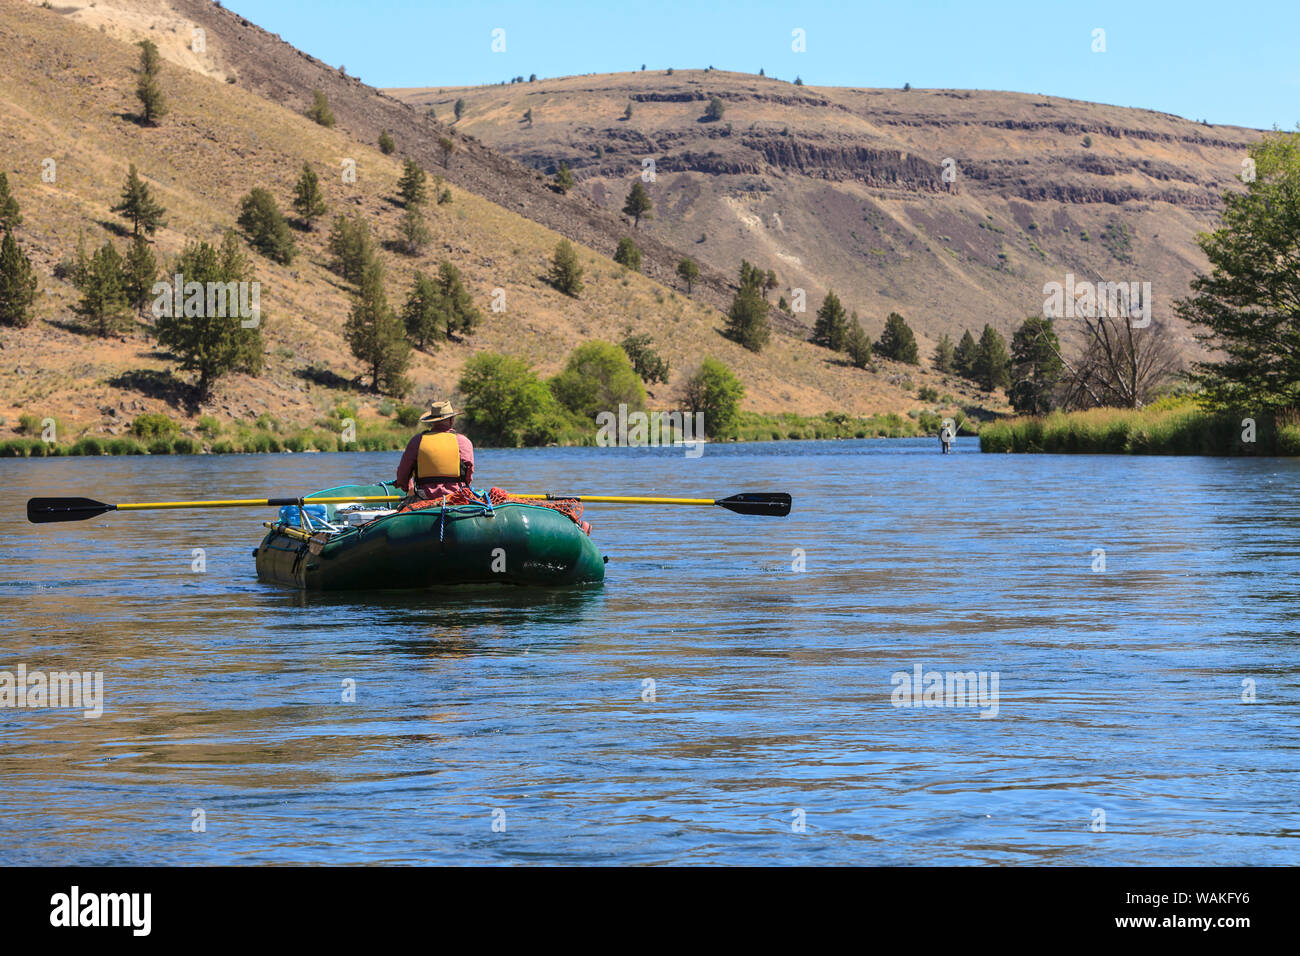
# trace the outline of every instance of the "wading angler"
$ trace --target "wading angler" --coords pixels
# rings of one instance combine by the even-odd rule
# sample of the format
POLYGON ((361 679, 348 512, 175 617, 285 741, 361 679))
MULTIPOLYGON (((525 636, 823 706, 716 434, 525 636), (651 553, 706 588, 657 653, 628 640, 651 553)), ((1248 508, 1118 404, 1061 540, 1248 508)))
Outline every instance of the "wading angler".
POLYGON ((151 308, 155 318, 187 317, 212 318, 239 317, 243 328, 256 328, 260 322, 260 283, 256 281, 248 282, 185 282, 182 274, 175 274, 172 282, 160 281, 154 284, 150 293, 156 297, 151 308))
POLYGON ((685 458, 698 458, 704 453, 704 412, 655 412, 629 411, 626 403, 620 403, 617 414, 607 411, 597 413, 595 422, 598 427, 596 445, 600 447, 659 447, 680 444, 685 446, 685 458))

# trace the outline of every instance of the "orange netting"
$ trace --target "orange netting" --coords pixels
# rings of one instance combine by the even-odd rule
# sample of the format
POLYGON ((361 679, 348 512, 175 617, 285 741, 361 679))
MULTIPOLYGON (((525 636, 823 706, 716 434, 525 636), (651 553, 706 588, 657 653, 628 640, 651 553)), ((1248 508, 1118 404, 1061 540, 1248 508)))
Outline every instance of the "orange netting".
MULTIPOLYGON (((497 487, 493 487, 488 492, 489 500, 494 507, 507 503, 517 503, 549 508, 563 513, 589 535, 591 530, 590 524, 582 520, 583 508, 581 502, 575 499, 543 500, 519 498, 497 487)), ((400 505, 398 511, 414 511, 432 507, 442 507, 444 503, 448 506, 483 504, 483 500, 472 493, 469 488, 462 485, 446 496, 427 499, 409 499, 400 505)))

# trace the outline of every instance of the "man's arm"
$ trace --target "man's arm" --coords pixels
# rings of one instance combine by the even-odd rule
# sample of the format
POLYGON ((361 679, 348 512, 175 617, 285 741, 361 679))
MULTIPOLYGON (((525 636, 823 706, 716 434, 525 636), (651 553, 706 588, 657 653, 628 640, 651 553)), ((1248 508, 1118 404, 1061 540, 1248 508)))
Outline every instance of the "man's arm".
POLYGON ((402 455, 396 473, 396 484, 401 488, 408 490, 411 478, 417 458, 419 445, 422 435, 417 435, 412 437, 402 455))
POLYGON ((464 462, 465 472, 463 479, 464 483, 468 485, 472 482, 474 467, 474 451, 473 446, 469 439, 463 435, 458 434, 457 436, 460 447, 461 457, 464 462))

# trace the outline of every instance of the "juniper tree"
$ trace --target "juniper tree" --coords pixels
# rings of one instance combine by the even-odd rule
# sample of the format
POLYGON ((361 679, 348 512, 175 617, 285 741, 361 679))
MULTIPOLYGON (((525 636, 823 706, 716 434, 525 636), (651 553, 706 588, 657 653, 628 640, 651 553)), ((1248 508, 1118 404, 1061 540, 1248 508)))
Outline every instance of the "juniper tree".
POLYGON ((986 391, 992 391, 999 387, 1007 387, 1010 383, 1010 356, 1007 351, 1005 340, 992 326, 986 323, 978 345, 972 371, 977 384, 986 391))
POLYGON ((704 119, 709 122, 720 120, 725 112, 725 106, 719 98, 715 96, 710 99, 709 104, 704 115, 704 119))
POLYGON ((466 107, 465 100, 462 98, 458 98, 455 102, 453 109, 455 118, 458 121, 462 116, 466 107))
POLYGON ((398 194, 407 209, 426 203, 428 197, 427 182, 427 173, 412 158, 406 158, 403 164, 403 171, 398 183, 398 194))
POLYGON ((646 334, 633 335, 630 330, 620 344, 627 355, 638 375, 646 382, 652 384, 656 382, 667 383, 670 366, 651 348, 652 340, 650 335, 646 334))
POLYGON ((565 193, 575 185, 575 180, 566 162, 561 162, 554 180, 556 186, 561 193, 565 193))
POLYGON ((340 215, 335 217, 327 242, 327 248, 332 257, 331 268, 350 283, 359 284, 366 266, 376 256, 367 223, 358 214, 350 218, 340 215))
POLYGON ((410 256, 417 256, 430 241, 431 235, 422 210, 417 204, 407 207, 398 225, 398 245, 404 253, 410 256))
POLYGON ((38 281, 30 262, 11 232, 6 230, 0 238, 0 325, 24 328, 30 324, 32 318, 31 309, 36 297, 38 281))
POLYGON ((652 203, 647 192, 641 182, 637 181, 633 185, 626 199, 622 212, 634 217, 634 226, 639 227, 639 221, 641 217, 651 218, 652 203))
POLYGON ((681 278, 686 283, 688 294, 691 294, 694 281, 699 278, 700 272, 698 265, 691 258, 684 258, 678 264, 676 271, 677 276, 681 278))
POLYGON ((11 193, 6 174, 0 171, 0 231, 7 233, 21 225, 23 220, 17 200, 11 193))
POLYGON ((954 352, 954 363, 956 371, 964 377, 973 379, 975 374, 974 369, 978 351, 976 342, 970 331, 966 329, 954 352))
POLYGON ((142 109, 141 120, 152 125, 169 111, 159 81, 161 70, 161 59, 158 49, 152 40, 146 39, 138 42, 141 49, 139 74, 136 89, 136 95, 141 104, 142 109))
POLYGON ((143 317, 145 305, 149 302, 153 287, 159 272, 159 265, 149 242, 143 235, 135 235, 123 263, 123 282, 128 303, 143 317))
POLYGON ((396 150, 396 145, 392 137, 387 130, 382 130, 378 140, 378 145, 382 153, 386 155, 390 155, 396 150))
POLYGON ((728 311, 725 332, 727 336, 753 352, 760 352, 770 339, 770 327, 767 316, 768 307, 757 288, 751 285, 744 285, 735 295, 728 311))
POLYGON ((583 288, 582 277, 584 271, 580 265, 576 251, 568 240, 561 240, 555 248, 548 276, 550 283, 558 290, 576 298, 583 288))
MULTIPOLYGON (((260 374, 264 360, 261 331, 266 314, 258 313, 255 324, 227 304, 225 315, 209 314, 207 301, 198 307, 187 300, 181 311, 169 306, 155 319, 155 331, 159 344, 178 357, 180 370, 198 372, 195 393, 201 401, 208 398, 216 381, 230 372, 239 371, 254 375, 260 374)), ((219 248, 204 242, 190 242, 171 267, 187 283, 223 285, 255 282, 255 273, 234 231, 226 231, 219 248)))
POLYGON ((375 258, 368 263, 362 276, 353 307, 345 324, 345 336, 353 353, 363 364, 370 377, 372 391, 402 397, 410 390, 411 382, 404 376, 412 361, 411 345, 406 341, 402 324, 388 304, 383 286, 384 272, 381 261, 375 258))
POLYGON ((885 327, 875 347, 877 353, 887 358, 913 365, 919 365, 919 352, 914 334, 901 315, 891 312, 887 318, 885 327))
POLYGON ((463 335, 471 333, 482 322, 482 315, 473 302, 473 298, 464 285, 462 277, 456 266, 450 262, 444 261, 439 266, 437 281, 439 291, 443 299, 446 317, 446 329, 448 336, 463 335))
POLYGON ((270 192, 261 188, 255 188, 241 200, 241 211, 237 221, 253 248, 274 261, 285 265, 290 264, 297 253, 290 227, 278 208, 270 192))
POLYGON ((949 336, 945 333, 937 344, 931 360, 933 368, 937 371, 948 374, 956 372, 956 352, 949 336))
POLYGON ((447 323, 444 300, 436 282, 421 271, 417 271, 402 310, 402 320, 408 338, 422 351, 444 337, 447 323))
POLYGON ((1064 363, 1060 356, 1060 345, 1051 318, 1030 316, 1012 336, 1011 372, 1008 399, 1019 414, 1042 415, 1051 411, 1055 405, 1056 391, 1064 371, 1064 363))
POLYGON ((444 136, 439 138, 438 144, 442 159, 442 164, 445 168, 449 168, 449 160, 456 147, 455 142, 449 137, 444 136))
POLYGON ((870 367, 874 349, 870 338, 863 328, 855 312, 847 324, 844 347, 852 364, 856 367, 865 369, 870 367))
POLYGON ((336 121, 325 94, 320 89, 313 89, 312 94, 313 100, 312 104, 307 110, 305 115, 323 127, 332 128, 336 121))
POLYGON ((314 220, 325 214, 327 208, 320 188, 318 175, 311 167, 309 163, 304 162, 301 174, 295 186, 292 206, 304 227, 309 230, 313 227, 314 220))
POLYGON ((131 223, 133 235, 139 235, 142 230, 149 235, 154 235, 158 229, 166 225, 162 217, 166 210, 162 205, 154 200, 147 184, 139 177, 135 164, 130 164, 129 173, 121 194, 121 201, 118 205, 111 207, 110 211, 119 214, 131 223))
POLYGON ((106 241, 86 262, 78 271, 78 288, 82 296, 74 306, 74 310, 98 336, 105 337, 122 326, 128 307, 128 302, 123 273, 123 260, 111 241, 106 241))
POLYGON ((615 253, 613 257, 614 261, 633 271, 640 272, 641 268, 641 252, 630 237, 620 239, 615 253))
POLYGON ((848 333, 847 312, 834 292, 830 289, 818 311, 812 334, 812 342, 838 352, 845 349, 848 333))

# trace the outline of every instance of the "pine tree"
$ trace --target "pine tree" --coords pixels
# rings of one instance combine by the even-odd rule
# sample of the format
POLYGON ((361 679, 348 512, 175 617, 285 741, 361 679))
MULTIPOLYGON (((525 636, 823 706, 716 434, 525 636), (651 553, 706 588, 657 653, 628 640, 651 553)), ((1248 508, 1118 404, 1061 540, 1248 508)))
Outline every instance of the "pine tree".
POLYGON ((332 257, 331 268, 350 283, 359 284, 366 267, 376 255, 367 223, 357 215, 351 218, 340 215, 335 217, 327 243, 327 248, 332 257))
POLYGON ((382 130, 378 140, 378 145, 382 153, 386 155, 390 155, 395 151, 396 147, 395 141, 387 130, 382 130))
POLYGON ((850 360, 855 367, 865 369, 870 367, 873 353, 873 344, 870 338, 863 328, 855 312, 848 323, 845 338, 844 350, 848 353, 850 360))
POLYGON ((778 279, 774 270, 770 269, 766 273, 763 288, 763 293, 765 300, 772 289, 776 289, 779 285, 778 279))
POLYGON ((1005 339, 987 323, 980 338, 972 372, 977 383, 986 391, 1010 385, 1010 356, 1007 351, 1005 339))
MULTIPOLYGON (((177 313, 169 307, 156 317, 155 332, 160 345, 178 357, 180 369, 199 373, 194 391, 200 400, 207 400, 217 379, 232 371, 241 371, 253 375, 260 375, 264 360, 261 331, 265 324, 265 311, 260 314, 256 325, 244 327, 245 319, 227 305, 226 315, 209 315, 205 306, 194 310, 188 304, 177 313)), ((202 242, 188 244, 171 268, 187 283, 213 284, 248 283, 255 281, 253 269, 235 233, 227 230, 219 249, 202 242)))
POLYGON ((445 305, 437 283, 422 272, 416 271, 413 283, 402 310, 402 320, 408 338, 422 351, 444 338, 447 321, 445 305))
POLYGON ((1060 355, 1060 346, 1050 318, 1030 316, 1012 336, 1012 383, 1008 391, 1008 399, 1019 414, 1042 415, 1051 411, 1055 404, 1055 392, 1064 371, 1064 365, 1060 355))
POLYGON ((422 210, 418 205, 412 205, 407 208, 399 224, 398 244, 403 252, 410 256, 417 256, 430 241, 431 235, 422 210))
POLYGON ((584 271, 580 265, 576 251, 568 240, 562 240, 557 244, 553 257, 548 278, 551 284, 560 291, 576 298, 583 288, 581 278, 584 271))
POLYGON ((161 70, 161 58, 157 48, 152 40, 146 39, 139 42, 141 50, 139 76, 137 81, 136 94, 142 106, 141 118, 144 123, 152 125, 169 111, 159 81, 161 70))
POLYGON ((292 206, 304 228, 312 230, 314 220, 325 214, 327 208, 320 188, 318 175, 311 167, 309 163, 304 162, 301 175, 295 186, 292 206))
POLYGON ((891 312, 887 318, 885 327, 875 347, 878 354, 886 358, 912 365, 919 365, 919 350, 913 333, 902 316, 891 312))
POLYGON ((128 303, 123 274, 123 260, 110 241, 106 241, 90 258, 79 276, 79 289, 81 298, 74 307, 74 311, 85 320, 93 331, 103 338, 119 328, 128 309, 128 303))
POLYGON ((30 324, 32 318, 31 309, 36 297, 38 281, 28 258, 22 251, 12 232, 6 230, 0 238, 0 325, 24 328, 30 324))
POLYGON ((767 305, 756 288, 750 285, 745 285, 736 293, 727 315, 725 334, 749 350, 755 352, 760 352, 770 339, 770 327, 767 316, 767 305))
POLYGON ((123 270, 124 288, 128 303, 137 310, 138 315, 143 317, 145 304, 149 302, 153 286, 159 272, 159 265, 149 242, 143 235, 135 235, 124 261, 123 270))
POLYGON ((633 115, 633 107, 631 102, 627 103, 622 119, 626 121, 631 119, 633 115))
POLYGON ((449 160, 456 147, 455 142, 449 137, 444 136, 439 138, 438 143, 439 148, 442 158, 442 164, 445 168, 449 168, 449 160))
POLYGON ((371 377, 371 391, 400 397, 409 392, 411 384, 404 374, 412 363, 411 346, 406 340, 402 324, 388 304, 383 286, 384 270, 381 262, 376 258, 367 265, 361 280, 353 308, 345 324, 345 334, 354 355, 362 362, 371 377))
POLYGON ((691 258, 684 258, 679 263, 676 270, 677 275, 686 282, 688 295, 692 292, 693 282, 699 278, 700 272, 698 265, 691 258))
POLYGON ((154 235, 158 229, 166 225, 162 217, 167 210, 153 199, 148 186, 139 176, 135 164, 130 164, 129 173, 121 194, 122 200, 118 205, 111 207, 111 212, 118 213, 131 222, 133 235, 139 235, 142 229, 149 235, 154 235))
POLYGON ((440 263, 437 279, 438 288, 443 301, 446 314, 446 330, 448 337, 468 335, 482 322, 482 315, 475 306, 471 295, 464 285, 461 274, 453 263, 445 261, 440 263))
POLYGON ((973 378, 975 362, 978 351, 977 344, 970 331, 966 329, 955 350, 954 362, 957 373, 967 378, 973 378))
POLYGON ((613 257, 614 261, 636 272, 641 272, 641 252, 630 237, 620 239, 615 253, 613 257))
POLYGON ((306 116, 323 127, 332 128, 336 121, 325 94, 319 88, 312 91, 313 102, 306 112, 306 116))
POLYGON ((705 120, 711 122, 720 120, 725 112, 725 106, 719 98, 715 96, 710 99, 709 104, 704 115, 705 120))
POLYGON ((945 333, 937 345, 932 358, 932 366, 936 371, 947 374, 953 374, 956 370, 956 352, 949 336, 945 333))
POLYGON ((561 193, 565 193, 575 185, 575 181, 571 171, 566 162, 561 162, 554 179, 555 185, 561 193))
POLYGON ((652 218, 652 203, 647 192, 639 179, 633 185, 626 199, 622 212, 627 215, 634 217, 634 227, 639 227, 639 222, 642 217, 652 218))
POLYGON ((427 180, 427 173, 413 160, 408 158, 404 161, 402 174, 398 182, 398 190, 399 196, 407 209, 424 204, 428 199, 427 180))
POLYGON ((756 266, 751 265, 748 261, 743 260, 739 269, 739 285, 741 289, 761 297, 765 278, 764 272, 756 266))
POLYGON ((22 224, 23 220, 17 200, 11 193, 6 174, 0 171, 0 231, 10 232, 22 224))
POLYGON ((289 225, 279 210, 271 193, 263 188, 255 188, 241 200, 241 212, 237 221, 239 226, 245 233, 251 245, 265 256, 281 264, 290 264, 296 254, 296 249, 289 225))
POLYGON ((458 121, 463 115, 466 108, 465 100, 462 98, 458 98, 455 102, 453 109, 456 121, 458 121))
POLYGON ((838 352, 845 350, 849 328, 847 321, 847 313, 840 301, 833 291, 829 291, 818 311, 812 334, 812 342, 838 352))

